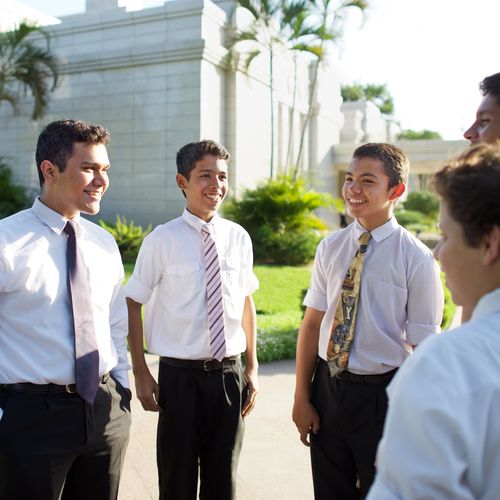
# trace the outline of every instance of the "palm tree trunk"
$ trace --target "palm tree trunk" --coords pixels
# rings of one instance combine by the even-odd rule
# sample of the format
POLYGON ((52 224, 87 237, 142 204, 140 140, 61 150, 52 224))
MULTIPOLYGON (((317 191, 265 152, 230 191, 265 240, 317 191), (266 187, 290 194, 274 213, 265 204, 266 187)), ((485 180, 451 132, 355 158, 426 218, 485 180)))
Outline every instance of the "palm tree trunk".
POLYGON ((315 67, 313 79, 311 85, 311 89, 309 99, 309 104, 308 111, 305 122, 302 128, 299 146, 297 157, 296 166, 294 176, 294 180, 298 179, 300 168, 300 162, 304 145, 305 135, 309 125, 312 115, 313 106, 317 87, 320 59, 318 59, 315 67))
POLYGON ((296 104, 296 100, 298 80, 298 66, 297 55, 298 54, 294 53, 294 85, 292 103, 291 113, 289 127, 288 145, 285 165, 285 169, 284 173, 287 174, 289 164, 292 151, 293 138, 294 128, 294 121, 296 104))
POLYGON ((269 52, 270 78, 270 106, 271 128, 271 144, 270 167, 270 178, 273 178, 274 172, 274 166, 275 132, 274 128, 275 123, 274 106, 274 88, 273 55, 273 48, 271 44, 269 52))

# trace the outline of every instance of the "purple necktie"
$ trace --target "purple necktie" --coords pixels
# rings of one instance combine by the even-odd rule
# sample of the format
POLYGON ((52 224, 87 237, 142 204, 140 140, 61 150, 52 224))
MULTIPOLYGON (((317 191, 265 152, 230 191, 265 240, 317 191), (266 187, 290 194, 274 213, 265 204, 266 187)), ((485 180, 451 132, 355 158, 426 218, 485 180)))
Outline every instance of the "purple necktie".
POLYGON ((74 222, 68 220, 63 232, 68 233, 67 254, 68 283, 73 316, 75 348, 75 370, 76 390, 81 397, 90 404, 94 402, 99 383, 99 357, 94 326, 90 291, 85 268, 77 244, 76 232, 78 228, 74 222))
POLYGON ((204 224, 201 229, 203 240, 206 269, 207 297, 209 334, 211 351, 214 358, 220 361, 225 357, 226 351, 224 324, 224 316, 220 267, 217 250, 212 234, 212 226, 208 224, 204 224))

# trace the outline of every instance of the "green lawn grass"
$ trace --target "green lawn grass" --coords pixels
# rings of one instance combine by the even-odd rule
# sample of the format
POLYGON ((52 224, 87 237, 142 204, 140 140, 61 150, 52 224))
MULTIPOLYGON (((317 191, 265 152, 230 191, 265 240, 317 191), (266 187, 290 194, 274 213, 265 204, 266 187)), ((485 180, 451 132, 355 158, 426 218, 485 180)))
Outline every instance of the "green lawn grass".
MULTIPOLYGON (((259 265, 254 267, 254 271, 261 285, 254 295, 257 312, 258 341, 258 357, 261 362, 265 362, 274 360, 295 358, 295 347, 298 330, 302 317, 301 305, 303 290, 308 288, 310 277, 310 269, 305 267, 277 266, 267 266, 259 265)), ((133 264, 125 263, 126 281, 133 270, 133 264)))

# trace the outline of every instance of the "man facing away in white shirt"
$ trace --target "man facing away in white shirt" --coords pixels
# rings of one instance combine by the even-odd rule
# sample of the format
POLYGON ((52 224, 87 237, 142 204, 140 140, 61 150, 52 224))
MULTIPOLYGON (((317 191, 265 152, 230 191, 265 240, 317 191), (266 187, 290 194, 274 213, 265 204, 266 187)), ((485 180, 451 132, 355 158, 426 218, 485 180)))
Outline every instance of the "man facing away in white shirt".
POLYGON ((349 213, 356 220, 347 227, 331 234, 320 243, 316 254, 310 287, 304 301, 307 308, 300 330, 297 345, 296 385, 293 418, 304 444, 310 446, 315 498, 351 500, 365 497, 374 477, 376 448, 382 432, 387 406, 386 387, 397 369, 411 354, 414 346, 440 330, 443 304, 443 293, 438 267, 429 249, 398 224, 393 215, 394 205, 405 190, 409 167, 408 159, 400 149, 391 144, 375 144, 362 145, 355 150, 343 185, 343 194, 349 213), (359 248, 358 238, 367 231, 371 233, 362 273, 354 339, 349 355, 347 369, 331 377, 327 361, 327 353, 339 297, 349 264, 359 248))
POLYGON ((500 485, 500 332, 500 151, 498 146, 479 145, 474 147, 435 174, 435 187, 441 198, 440 228, 443 237, 435 252, 445 274, 454 302, 472 311, 471 319, 459 328, 428 340, 402 368, 388 388, 390 404, 383 436, 378 450, 376 480, 369 494, 369 500, 415 499, 494 500, 499 499, 500 485))
POLYGON ((183 146, 177 154, 177 184, 186 197, 186 208, 181 217, 159 226, 143 241, 133 273, 125 289, 129 310, 129 344, 132 356, 137 395, 145 410, 159 412, 157 447, 160 499, 195 500, 200 476, 200 499, 231 500, 235 498, 236 472, 243 435, 244 419, 253 408, 257 391, 256 316, 252 295, 259 285, 253 271, 253 253, 249 235, 242 227, 217 215, 218 210, 228 191, 228 166, 229 154, 225 148, 210 139, 183 146), (148 350, 161 356, 157 383, 147 367, 143 350, 143 335, 147 340, 148 350), (140 314, 145 303, 144 331, 140 314), (246 366, 242 368, 240 356, 244 351, 246 366))
POLYGON ((106 147, 110 133, 103 127, 76 120, 61 120, 47 124, 38 139, 35 157, 42 191, 32 207, 0 221, 0 499, 51 500, 59 498, 115 500, 118 494, 118 485, 130 428, 130 398, 126 341, 127 325, 127 308, 121 289, 124 273, 117 245, 108 232, 79 215, 83 213, 94 215, 99 212, 101 199, 109 185, 108 172, 110 165, 106 147), (77 371, 73 310, 86 312, 85 323, 94 327, 87 330, 96 340, 89 344, 93 350, 84 354, 94 360, 78 373, 98 392, 91 395, 80 388, 77 371), (64 228, 75 225, 79 267, 91 292, 72 305, 67 270, 71 268, 66 254, 70 239, 64 228))

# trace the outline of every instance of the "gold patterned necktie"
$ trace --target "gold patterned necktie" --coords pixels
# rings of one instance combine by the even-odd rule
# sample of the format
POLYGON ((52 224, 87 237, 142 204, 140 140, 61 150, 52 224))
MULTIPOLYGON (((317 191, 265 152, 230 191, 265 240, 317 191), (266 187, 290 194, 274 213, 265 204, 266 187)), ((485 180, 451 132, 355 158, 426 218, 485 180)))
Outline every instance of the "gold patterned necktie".
POLYGON ((355 326, 360 286, 361 276, 368 244, 371 236, 370 232, 365 232, 359 238, 360 246, 349 266, 348 270, 343 282, 336 310, 332 329, 327 350, 327 359, 331 377, 333 377, 347 369, 349 359, 349 355, 354 339, 355 326))

